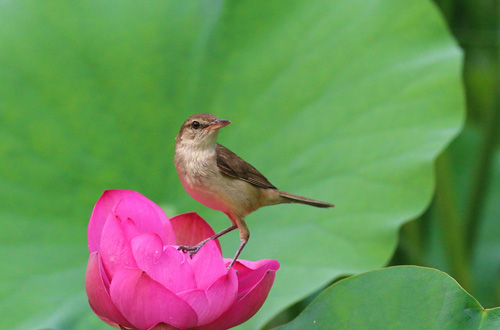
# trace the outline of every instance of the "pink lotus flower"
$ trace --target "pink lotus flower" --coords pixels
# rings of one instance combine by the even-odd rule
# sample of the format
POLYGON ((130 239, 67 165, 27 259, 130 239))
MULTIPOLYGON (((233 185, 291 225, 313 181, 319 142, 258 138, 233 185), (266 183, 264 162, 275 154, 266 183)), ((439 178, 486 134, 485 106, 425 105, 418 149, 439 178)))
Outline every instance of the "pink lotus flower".
POLYGON ((279 263, 274 260, 263 260, 256 262, 238 260, 230 270, 225 269, 232 259, 223 259, 218 240, 209 241, 193 258, 177 249, 177 245, 193 245, 215 233, 211 227, 195 213, 181 214, 169 220, 159 206, 137 192, 122 190, 106 190, 94 207, 88 229, 90 255, 87 268, 85 284, 90 306, 97 315, 108 324, 124 329, 159 330, 184 329, 217 330, 231 328, 246 321, 260 309, 270 291, 279 263))

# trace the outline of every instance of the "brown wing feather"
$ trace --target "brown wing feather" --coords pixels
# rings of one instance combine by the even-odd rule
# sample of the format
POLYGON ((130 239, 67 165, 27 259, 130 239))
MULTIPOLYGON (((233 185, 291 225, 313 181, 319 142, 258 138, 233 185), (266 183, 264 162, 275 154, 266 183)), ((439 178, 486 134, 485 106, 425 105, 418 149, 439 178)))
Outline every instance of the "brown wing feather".
POLYGON ((278 189, 268 181, 266 177, 259 172, 256 168, 242 159, 227 148, 217 143, 216 149, 217 159, 217 164, 220 171, 227 175, 250 183, 258 187, 269 189, 278 189))

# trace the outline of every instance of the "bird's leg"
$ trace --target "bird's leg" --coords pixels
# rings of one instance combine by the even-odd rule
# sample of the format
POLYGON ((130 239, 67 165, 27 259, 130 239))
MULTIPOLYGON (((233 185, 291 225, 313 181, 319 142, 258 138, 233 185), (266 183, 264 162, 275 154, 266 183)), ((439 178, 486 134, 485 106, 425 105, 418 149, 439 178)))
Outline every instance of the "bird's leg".
POLYGON ((229 270, 234 264, 238 258, 243 249, 247 243, 249 238, 250 234, 249 230, 243 218, 236 218, 235 221, 238 226, 240 233, 240 238, 241 242, 239 247, 233 259, 227 268, 229 270))
POLYGON ((227 268, 228 271, 234 264, 238 258, 240 254, 247 242, 248 241, 244 241, 242 239, 239 247, 233 259, 227 268))
POLYGON ((233 226, 229 227, 222 231, 202 241, 201 242, 194 246, 188 246, 180 245, 177 250, 181 250, 184 252, 189 252, 191 258, 194 254, 195 254, 200 250, 202 246, 211 240, 216 239, 221 236, 237 228, 237 225, 231 225, 233 226))

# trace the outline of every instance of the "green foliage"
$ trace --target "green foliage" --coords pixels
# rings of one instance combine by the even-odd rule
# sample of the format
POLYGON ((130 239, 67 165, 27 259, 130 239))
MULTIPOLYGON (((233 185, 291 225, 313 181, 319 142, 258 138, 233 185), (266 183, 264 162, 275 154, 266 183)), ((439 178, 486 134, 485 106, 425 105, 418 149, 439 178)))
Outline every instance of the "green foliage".
MULTIPOLYGON (((280 310, 328 284, 340 275, 358 273, 385 265, 396 246, 398 226, 422 213, 430 200, 433 187, 432 161, 462 126, 464 104, 460 78, 461 55, 434 7, 428 1, 261 1, 203 2, 175 1, 147 2, 74 1, 12 1, 1 4, 0 21, 0 130, 2 136, 0 172, 1 226, 0 303, 3 326, 10 329, 54 328, 59 330, 106 328, 89 309, 82 285, 87 256, 86 227, 92 207, 104 189, 118 188, 136 190, 176 213, 196 210, 218 230, 228 225, 226 216, 200 206, 183 191, 172 163, 174 139, 183 120, 192 113, 211 112, 234 123, 220 133, 219 141, 256 166, 280 189, 337 204, 335 209, 319 210, 295 204, 262 209, 247 218, 252 236, 241 258, 250 259, 275 258, 282 264, 267 303, 243 328, 259 328, 280 310)), ((232 256, 239 242, 236 236, 230 234, 222 240, 225 256, 232 256)))
POLYGON ((489 310, 484 310, 479 303, 459 286, 457 282, 444 273, 436 270, 411 266, 400 266, 370 272, 348 278, 336 283, 319 295, 303 313, 292 322, 278 329, 282 330, 305 329, 343 330, 360 329, 398 329, 413 330, 428 329, 451 330, 491 330, 500 328, 500 308, 489 310))
POLYGON ((467 92, 467 123, 464 130, 440 158, 437 167, 437 186, 436 197, 427 212, 413 223, 403 228, 400 244, 392 264, 415 264, 434 267, 447 272, 454 278, 486 307, 500 306, 500 266, 498 256, 500 229, 499 223, 500 215, 500 160, 499 156, 500 124, 500 51, 498 42, 500 35, 500 22, 498 18, 498 7, 495 1, 472 2, 462 1, 436 0, 448 19, 450 27, 465 52, 464 79, 467 92))

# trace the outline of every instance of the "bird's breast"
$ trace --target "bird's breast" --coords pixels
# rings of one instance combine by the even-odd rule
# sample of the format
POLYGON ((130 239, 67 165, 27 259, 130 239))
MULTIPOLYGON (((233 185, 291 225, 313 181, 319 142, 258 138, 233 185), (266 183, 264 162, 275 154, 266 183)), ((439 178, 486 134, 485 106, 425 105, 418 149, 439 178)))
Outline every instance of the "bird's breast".
POLYGON ((175 165, 180 177, 184 176, 188 183, 199 183, 199 181, 205 181, 210 179, 218 170, 216 160, 216 155, 215 150, 202 150, 186 148, 177 148, 175 156, 175 165))
POLYGON ((223 197, 224 193, 221 187, 221 174, 217 167, 215 150, 187 150, 184 148, 176 148, 175 160, 175 164, 181 183, 188 194, 196 200, 208 207, 226 212, 229 206, 223 197))
POLYGON ((175 164, 181 183, 190 196, 207 207, 227 213, 246 215, 260 206, 260 197, 261 193, 258 188, 244 181, 230 177, 221 173, 217 165, 215 150, 211 151, 201 151, 187 150, 180 148, 176 148, 175 160, 175 164), (259 200, 259 204, 255 203, 259 200))

